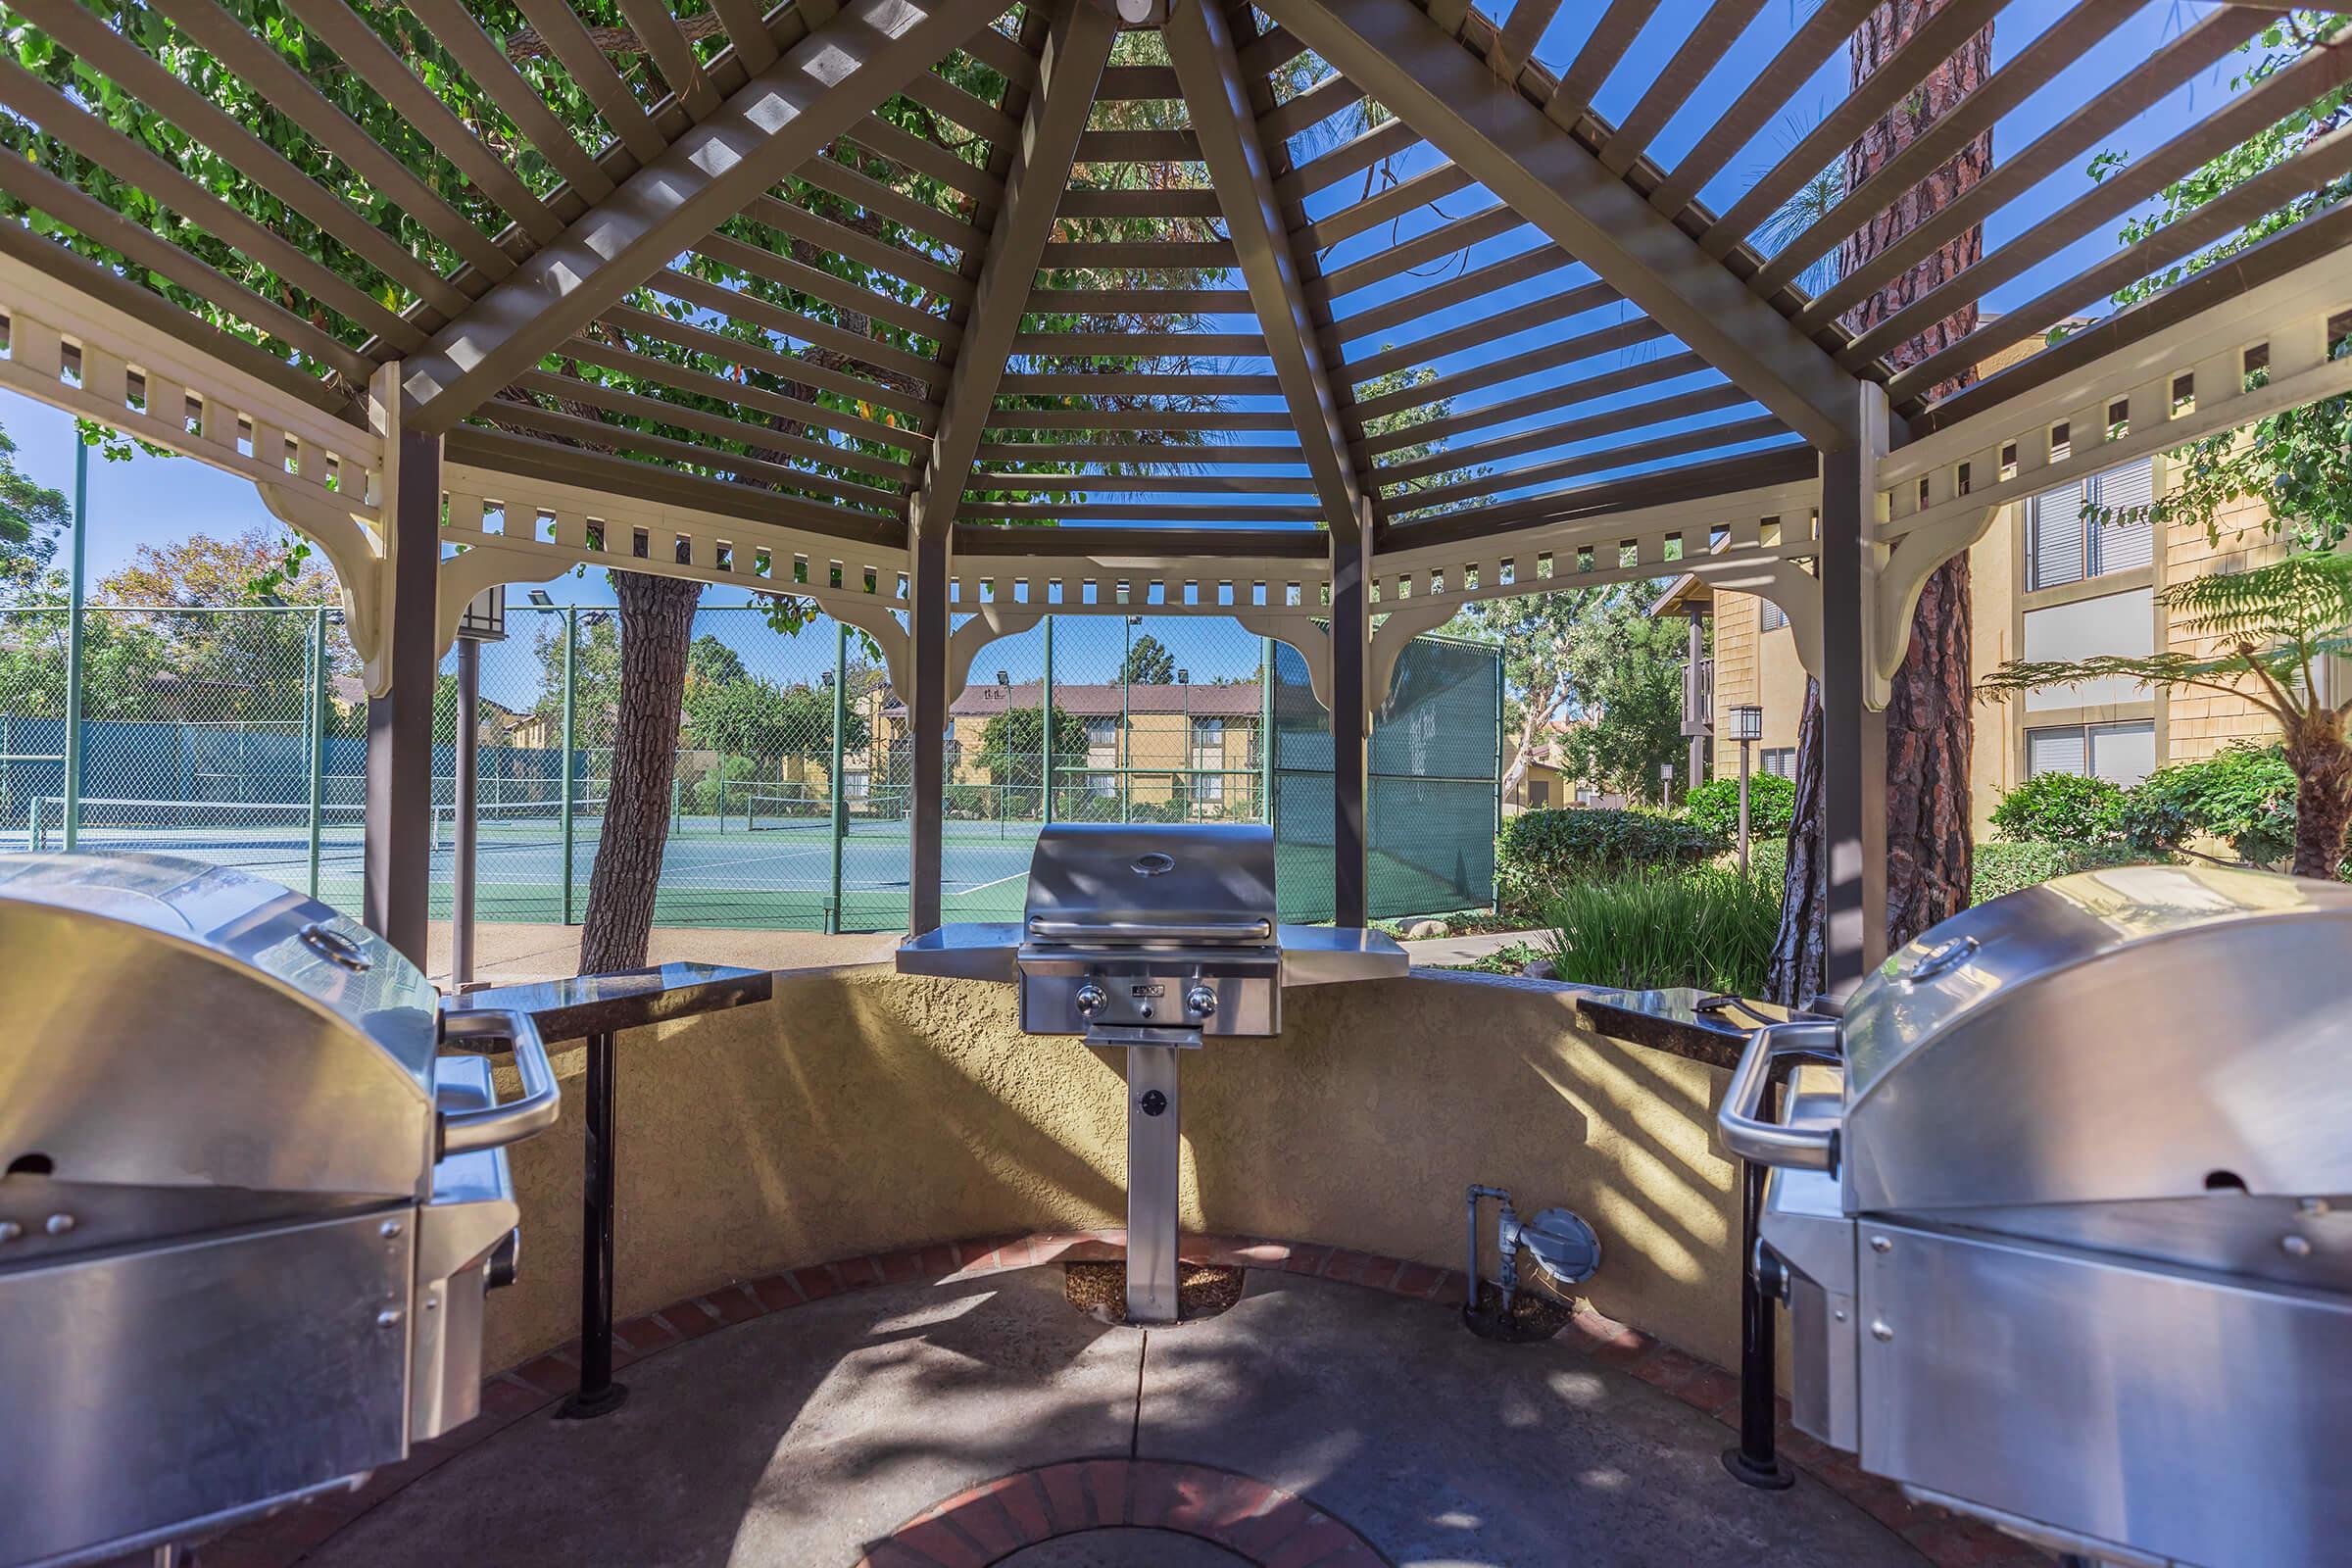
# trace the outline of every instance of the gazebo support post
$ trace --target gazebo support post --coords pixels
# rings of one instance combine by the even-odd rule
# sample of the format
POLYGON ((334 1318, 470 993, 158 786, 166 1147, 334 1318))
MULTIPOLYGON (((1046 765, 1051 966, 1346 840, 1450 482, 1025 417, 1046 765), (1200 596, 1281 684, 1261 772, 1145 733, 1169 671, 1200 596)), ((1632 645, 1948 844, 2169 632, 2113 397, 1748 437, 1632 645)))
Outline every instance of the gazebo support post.
MULTIPOLYGON (((436 601, 441 517, 440 438, 396 427, 389 444, 384 504, 391 527, 388 692, 368 701, 364 843, 364 907, 366 924, 421 968, 427 967, 427 919, 432 843, 432 711, 436 673, 436 601)), ((379 408, 396 407, 398 388, 379 375, 379 408)))
POLYGON ((1821 679, 1827 887, 1824 984, 1827 995, 1843 998, 1885 957, 1886 945, 1886 721, 1882 699, 1874 704, 1867 613, 1875 589, 1877 545, 1872 534, 1877 467, 1888 445, 1888 414, 1884 390, 1865 382, 1860 387, 1859 440, 1822 455, 1821 581, 1824 619, 1821 679))
POLYGON ((1362 925, 1368 922, 1368 751, 1371 714, 1370 668, 1371 617, 1371 525, 1367 514, 1350 535, 1334 532, 1331 628, 1332 671, 1334 921, 1341 925, 1362 925))
POLYGON ((949 537, 945 527, 926 532, 918 526, 913 537, 911 642, 914 690, 907 698, 911 794, 908 803, 910 838, 909 931, 917 934, 936 928, 942 920, 942 866, 946 742, 949 721, 948 671, 951 625, 948 597, 949 537))

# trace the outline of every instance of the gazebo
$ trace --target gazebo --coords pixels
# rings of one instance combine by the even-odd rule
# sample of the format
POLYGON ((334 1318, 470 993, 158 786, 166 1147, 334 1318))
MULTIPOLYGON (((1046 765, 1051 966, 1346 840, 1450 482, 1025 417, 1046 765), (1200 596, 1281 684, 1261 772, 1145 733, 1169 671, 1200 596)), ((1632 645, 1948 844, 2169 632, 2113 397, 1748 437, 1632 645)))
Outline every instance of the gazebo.
MULTIPOLYGON (((303 37, 343 62, 342 103, 208 0, 164 0, 128 30, 65 0, 25 0, 20 23, 234 168, 226 197, 113 125, 102 102, 7 66, 0 96, 52 153, 0 163, 0 190, 40 221, 0 226, 11 388, 252 479, 272 512, 322 549, 340 576, 371 694, 367 908, 407 949, 424 929, 431 667, 476 591, 586 564, 802 595, 876 640, 921 733, 939 733, 980 647, 1050 612, 1228 615, 1303 653, 1333 717, 1339 918, 1364 915, 1364 741, 1400 643, 1475 601, 1683 570, 1781 605, 1824 692, 1828 790, 1838 977, 1877 956, 1879 711, 1926 574, 1969 546, 2006 500, 2352 385, 2352 365, 2328 353, 2352 295, 2345 211, 2326 210, 1938 401, 1935 389, 2352 167, 2342 130, 1896 370, 1885 356, 2341 81, 2346 50, 2314 48, 1864 331, 1845 313, 2259 32, 2275 13, 2232 4, 2195 22, 1925 221, 1811 296, 1804 269, 2100 43, 2129 7, 2078 7, 1785 245, 1758 250, 1757 226, 2000 8, 1969 2, 1941 11, 1718 214, 1695 200, 1867 15, 1867 4, 1826 0, 1753 73, 1725 59, 1759 6, 1718 0, 1614 123, 1593 106, 1655 8, 1618 0, 1557 74, 1531 58, 1558 5, 1523 0, 1499 23, 1448 0, 1268 0, 1264 5, 913 0, 718 6, 690 20, 627 0, 624 47, 655 68, 620 77, 602 35, 552 0, 520 7, 608 139, 591 151, 477 18, 453 0, 418 0, 396 19, 335 0, 293 0, 303 37), (1668 122, 1710 118, 1698 88, 1730 77, 1740 85, 1670 168, 1652 155, 1668 122), (265 105, 317 139, 301 168, 248 126, 265 105), (902 96, 956 130, 953 153, 874 113, 902 96), (172 217, 143 225, 92 192, 139 188, 172 217), (1159 31, 1153 64, 1111 63, 1122 27, 1159 31), (192 48, 222 79, 202 91, 161 62, 192 48), (1393 282, 1456 252, 1476 260, 1441 282, 1393 282), (1431 419, 1454 398, 1509 383, 1529 390, 1431 419), (1134 238, 1057 238, 1082 219, 1113 220, 1134 238), (487 108, 469 123, 444 98, 460 74, 487 108), (677 347, 728 361, 727 377, 682 367, 677 347), (865 283, 809 264, 810 253, 854 259, 865 283)), ((916 749, 911 924, 938 919, 942 759, 916 749)))
MULTIPOLYGON (((1945 71, 2005 9, 1993 0, 1900 8, 1901 40, 1749 179, 1730 174, 1797 93, 1882 15, 1873 0, 1823 0, 1784 24, 1763 0, 12 0, 11 59, 0 63, 0 385, 250 480, 269 509, 331 561, 368 693, 367 925, 413 959, 424 951, 436 665, 482 590, 577 567, 799 596, 878 646, 913 735, 909 922, 939 925, 950 712, 991 641, 1050 615, 1226 617, 1302 658, 1329 718, 1340 925, 1367 914, 1367 757, 1404 645, 1467 605, 1673 574, 1777 605, 1821 691, 1829 982, 1846 988, 1886 956, 1886 708, 1929 578, 2008 503, 2352 388, 2352 133, 2338 110, 2118 249, 2094 243, 2148 202, 2352 80, 2352 50, 2306 16, 2224 2, 2144 48, 2136 0, 2075 0, 1993 71, 1945 71), (2156 146, 1987 245, 1985 223, 2159 105, 2194 105, 2156 146), (2182 92, 2266 35, 2272 61, 2224 91, 2182 92), (1987 166, 1970 150, 2030 105, 2045 125, 1987 166), (1872 136, 1876 153, 1825 188, 1820 172, 1872 136), (1995 316, 1974 313, 2021 278, 2040 291, 1995 316)), ((680 968, 451 999, 419 1054, 527 1034, 449 1020, 468 1007, 509 1008, 570 1043, 490 1196, 521 1214, 523 1270, 502 1237, 472 1277, 514 1276, 469 1325, 483 1365, 435 1392, 441 1436, 411 1446, 406 1414, 307 1500, 206 1545, 217 1564, 570 1560, 1054 1565, 1422 1560, 2025 1563, 2043 1559, 1845 1462, 1826 1440, 1774 1450, 1774 1312, 1756 1244, 1766 1190, 1717 1104, 1772 1090, 1746 1028, 1698 996, 1426 974, 1300 988, 1280 1037, 1214 1053, 1194 1075, 1179 1192, 1186 1260, 1231 1285, 1216 1322, 1119 1329, 1072 1311, 1086 1265, 1113 1261, 1128 1116, 1117 1052, 1043 1048, 1016 1027, 1008 986, 849 965, 782 974, 680 968), (1555 1304, 1558 1344, 1474 1346, 1485 1205, 1567 1195, 1599 1239, 1590 1295, 1555 1304)), ((2183 1486, 2115 1469, 2092 1540, 2232 1505, 2339 1540, 2327 1445, 2197 1443, 2185 1405, 2138 1405, 2131 1373, 2022 1320, 2017 1404, 2177 1443, 2183 1486)), ((2234 1155, 2173 1201, 2279 1207, 2261 1265, 2297 1291, 2308 1260, 2341 1270, 2340 1185, 2253 1193, 2234 1155)), ((66 1494, 135 1473, 122 1428, 31 1422, 15 1453, 66 1494)), ((2198 1369, 2229 1400, 2297 1397, 2292 1335, 2220 1324, 2238 1359, 2198 1369)), ((148 1029, 218 1099, 238 1019, 148 1029)), ((0 1224, 0 1271, 90 1240, 67 1208, 0 1224)), ((5 1196, 65 1192, 75 1151, 5 1149, 5 1196)), ((280 946, 365 970, 328 912, 280 946)), ((1777 1130, 1830 1189, 1827 1130, 1777 1130)), ((295 1082, 284 1096, 318 1123, 358 1102, 295 1082)), ((400 1302, 354 1320, 380 1347, 404 1327, 400 1302)), ((20 1057, 56 1100, 58 1038, 20 1057)))

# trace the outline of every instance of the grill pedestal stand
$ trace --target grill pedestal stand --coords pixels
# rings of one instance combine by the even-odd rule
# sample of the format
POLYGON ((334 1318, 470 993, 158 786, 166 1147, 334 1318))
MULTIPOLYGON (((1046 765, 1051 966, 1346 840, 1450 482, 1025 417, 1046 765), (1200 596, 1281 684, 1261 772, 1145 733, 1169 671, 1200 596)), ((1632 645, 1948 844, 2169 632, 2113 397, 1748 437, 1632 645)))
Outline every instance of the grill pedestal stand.
POLYGON ((1201 1034, 1189 1030, 1094 1030, 1086 1037, 1089 1046, 1123 1048, 1127 1053, 1128 1184, 1126 1308, 1130 1324, 1170 1324, 1179 1320, 1179 1208, 1181 1131, 1179 1073, 1181 1052, 1201 1048, 1201 1034))

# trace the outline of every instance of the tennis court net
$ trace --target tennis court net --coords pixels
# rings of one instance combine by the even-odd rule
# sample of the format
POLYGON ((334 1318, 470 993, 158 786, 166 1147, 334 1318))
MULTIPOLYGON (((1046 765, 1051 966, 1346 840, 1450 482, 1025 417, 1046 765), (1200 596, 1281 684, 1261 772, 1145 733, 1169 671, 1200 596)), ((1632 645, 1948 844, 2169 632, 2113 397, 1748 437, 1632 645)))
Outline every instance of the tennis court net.
MULTIPOLYGON (((313 807, 307 802, 192 801, 83 797, 78 803, 77 842, 83 848, 204 853, 225 850, 296 848, 307 844, 314 830, 313 807)), ((38 852, 64 848, 67 801, 62 797, 32 797, 25 802, 24 848, 38 852)), ((343 841, 358 836, 364 829, 365 806, 323 803, 317 808, 317 832, 323 841, 343 841)))

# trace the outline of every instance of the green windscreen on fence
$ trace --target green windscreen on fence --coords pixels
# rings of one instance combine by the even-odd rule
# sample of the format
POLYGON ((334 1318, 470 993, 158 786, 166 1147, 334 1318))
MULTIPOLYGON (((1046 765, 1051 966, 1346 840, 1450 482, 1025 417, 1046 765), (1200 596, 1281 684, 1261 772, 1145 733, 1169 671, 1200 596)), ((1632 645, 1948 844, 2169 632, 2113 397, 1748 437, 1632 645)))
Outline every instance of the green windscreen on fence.
MULTIPOLYGON (((1369 905, 1374 918, 1451 911, 1492 904, 1500 745, 1500 660, 1493 645, 1423 635, 1405 646, 1385 702, 1375 713, 1369 753, 1369 905)), ((1333 918, 1331 864, 1333 834, 1332 755, 1329 717, 1312 694, 1304 658, 1278 644, 1273 657, 1273 796, 1281 919, 1308 924, 1333 918)))
MULTIPOLYGON (((331 608, 91 608, 85 612, 79 799, 68 802, 65 610, 0 606, 0 849, 61 849, 70 817, 81 848, 165 852, 269 876, 355 914, 360 910, 367 702, 358 662, 331 608)), ((1275 822, 1284 918, 1331 917, 1329 731, 1298 655, 1220 617, 1145 612, 1057 617, 983 648, 946 734, 942 882, 947 919, 1017 918, 1037 832, 1051 821, 1275 822)), ((697 612, 655 919, 662 925, 822 930, 902 929, 907 917, 912 744, 908 717, 864 635, 820 616, 795 633, 776 629, 759 607, 710 606, 697 612)), ((611 609, 509 606, 506 639, 481 647, 475 914, 480 921, 576 924, 585 910, 609 790, 620 692, 620 625, 611 609)), ((1374 913, 1443 912, 1490 901, 1495 787, 1497 663, 1492 648, 1423 637, 1408 647, 1374 733, 1372 806, 1374 913)), ((455 842, 456 657, 444 661, 434 707, 432 885, 434 918, 446 918, 455 842)))

